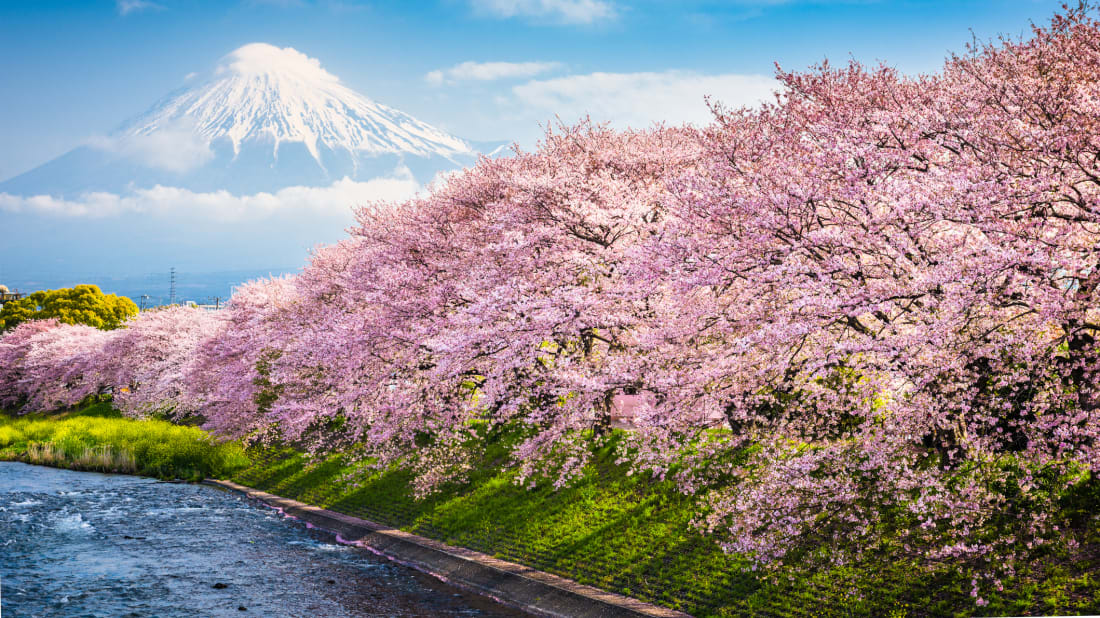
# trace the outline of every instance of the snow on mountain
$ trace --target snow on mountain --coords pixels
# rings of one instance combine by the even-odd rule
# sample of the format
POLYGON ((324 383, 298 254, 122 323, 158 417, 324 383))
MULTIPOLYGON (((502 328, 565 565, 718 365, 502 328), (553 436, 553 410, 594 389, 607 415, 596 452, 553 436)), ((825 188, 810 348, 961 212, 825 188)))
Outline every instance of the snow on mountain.
POLYGON ((207 79, 173 93, 114 132, 94 140, 19 176, 0 182, 0 228, 6 233, 0 247, 0 274, 23 281, 28 288, 62 280, 99 281, 103 278, 166 271, 173 266, 190 273, 239 269, 263 269, 301 263, 315 244, 339 240, 353 221, 353 207, 374 202, 405 200, 438 176, 474 163, 480 152, 491 152, 499 143, 470 143, 356 92, 321 67, 319 62, 293 49, 254 42, 228 54, 207 79))
POLYGON ((239 153, 243 141, 271 141, 276 157, 281 143, 301 142, 318 164, 322 163, 318 146, 355 153, 407 153, 419 156, 473 154, 470 146, 461 140, 395 109, 377 103, 343 85, 336 77, 321 68, 320 63, 291 48, 282 49, 263 43, 252 43, 235 50, 219 68, 215 79, 201 86, 167 98, 148 112, 126 124, 120 132, 127 136, 148 136, 166 127, 178 126, 182 120, 192 124, 194 132, 210 143, 223 137, 231 141, 235 153, 239 153))
POLYGON ((194 191, 229 191, 237 194, 275 191, 290 186, 324 186, 345 178, 360 181, 410 172, 422 185, 437 174, 471 164, 478 157, 475 148, 465 141, 398 110, 376 102, 344 85, 315 60, 292 48, 280 48, 264 43, 251 43, 228 54, 207 81, 171 94, 147 111, 123 124, 118 130, 21 175, 0 183, 0 194, 74 197, 92 192, 122 193, 158 185, 179 187, 194 191))

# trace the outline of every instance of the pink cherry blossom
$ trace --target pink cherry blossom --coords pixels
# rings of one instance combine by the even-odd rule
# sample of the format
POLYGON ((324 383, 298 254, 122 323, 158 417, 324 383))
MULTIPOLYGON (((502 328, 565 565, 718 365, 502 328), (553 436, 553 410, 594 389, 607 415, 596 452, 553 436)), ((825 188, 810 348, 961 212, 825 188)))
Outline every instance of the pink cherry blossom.
POLYGON ((505 431, 520 436, 510 454, 518 483, 564 485, 579 476, 616 417, 630 425, 616 444, 633 471, 671 480, 701 502, 696 524, 725 548, 773 565, 811 548, 835 561, 882 547, 915 560, 956 563, 977 573, 972 594, 1026 557, 1018 547, 1078 546, 1058 518, 1057 497, 1100 467, 1098 303, 1100 292, 1100 27, 1088 5, 1065 10, 1025 40, 995 40, 948 59, 941 72, 912 78, 886 66, 821 65, 805 72, 778 71, 782 90, 760 109, 716 109, 711 125, 618 131, 588 122, 550 130, 536 149, 480 162, 405 203, 360 205, 348 239, 317 250, 299 274, 244 284, 218 315, 182 308, 145 313, 115 332, 31 321, 0 338, 0 406, 45 409, 114 387, 118 404, 133 415, 165 410, 204 417, 207 428, 225 436, 286 442, 319 454, 341 451, 381 466, 402 465, 415 472, 418 493, 464 477, 486 440, 505 431))

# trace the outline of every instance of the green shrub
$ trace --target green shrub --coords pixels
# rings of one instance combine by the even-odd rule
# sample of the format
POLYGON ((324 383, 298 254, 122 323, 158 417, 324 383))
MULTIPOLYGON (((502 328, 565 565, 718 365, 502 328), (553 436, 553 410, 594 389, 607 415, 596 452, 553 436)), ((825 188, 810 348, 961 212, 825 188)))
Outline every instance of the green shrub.
POLYGON ((0 415, 0 448, 5 449, 4 456, 41 464, 78 469, 135 473, 159 478, 199 480, 205 477, 226 476, 248 465, 249 460, 238 442, 218 442, 200 428, 177 426, 162 420, 124 418, 106 403, 99 403, 73 412, 56 415, 32 415, 14 418, 0 415))
POLYGON ((16 428, 5 425, 0 425, 0 448, 4 448, 21 441, 25 440, 24 434, 16 428))
POLYGON ((65 324, 82 324, 106 330, 118 328, 129 318, 138 313, 138 308, 129 298, 103 293, 96 285, 78 285, 72 288, 35 292, 21 299, 5 303, 0 310, 0 332, 11 329, 23 322, 29 320, 56 319, 65 324))

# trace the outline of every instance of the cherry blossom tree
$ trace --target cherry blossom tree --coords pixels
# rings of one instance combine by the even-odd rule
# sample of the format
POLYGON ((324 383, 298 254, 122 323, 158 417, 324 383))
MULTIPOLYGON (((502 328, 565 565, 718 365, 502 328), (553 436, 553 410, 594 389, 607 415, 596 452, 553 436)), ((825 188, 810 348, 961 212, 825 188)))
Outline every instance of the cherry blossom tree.
POLYGON ((182 368, 184 410, 199 411, 206 420, 206 427, 220 434, 233 437, 248 437, 272 428, 271 420, 263 417, 278 393, 268 378, 271 361, 280 353, 280 333, 286 332, 280 319, 284 311, 295 303, 298 294, 293 277, 285 276, 248 282, 237 288, 216 323, 203 325, 203 329, 214 328, 213 334, 197 342, 194 361, 182 368))
POLYGON ((710 126, 618 131, 590 123, 552 129, 536 149, 480 162, 406 203, 364 205, 347 239, 316 251, 299 275, 247 283, 218 316, 181 308, 143 314, 110 334, 43 321, 23 324, 0 338, 0 406, 62 406, 107 386, 129 389, 117 401, 134 414, 165 407, 206 418, 208 428, 227 436, 287 442, 317 453, 339 452, 415 471, 420 493, 461 477, 489 435, 511 432, 517 481, 567 483, 582 472, 595 446, 610 434, 614 411, 630 409, 630 426, 618 442, 622 460, 704 499, 697 523, 725 547, 769 564, 818 557, 839 560, 878 550, 929 562, 951 559, 995 578, 1040 544, 1076 542, 1060 532, 1059 497, 1092 481, 1100 461, 1098 314, 1100 257, 1100 25, 1084 3, 1035 28, 1030 38, 976 44, 932 75, 908 77, 886 66, 829 65, 778 74, 782 87, 774 102, 755 109, 716 109, 710 126))
POLYGON ((1010 555, 1018 541, 1030 545, 1059 538, 1054 500, 1097 464, 1095 309, 1098 267, 1096 101, 1100 29, 1085 6, 1057 17, 1025 42, 997 41, 950 59, 941 75, 909 78, 886 67, 820 67, 807 73, 781 73, 783 97, 761 110, 720 111, 703 139, 708 156, 704 171, 675 180, 684 206, 636 264, 638 281, 658 279, 670 286, 662 303, 666 326, 641 343, 648 353, 647 385, 660 394, 635 438, 641 460, 656 470, 683 459, 675 446, 699 439, 698 419, 721 413, 731 433, 696 451, 683 479, 685 488, 705 487, 726 452, 746 455, 716 471, 738 481, 713 491, 706 525, 729 548, 769 561, 827 542, 838 548, 877 548, 886 529, 915 558, 973 560, 1010 555), (977 541, 979 529, 1003 533, 993 541, 977 541))
POLYGON ((143 416, 156 412, 166 412, 178 418, 203 412, 192 395, 194 388, 188 379, 193 364, 202 361, 198 354, 200 346, 221 334, 224 318, 223 312, 212 312, 189 306, 174 306, 145 311, 129 321, 105 344, 103 352, 103 379, 114 387, 114 402, 126 413, 135 416, 143 416))
POLYGON ((7 332, 0 340, 0 408, 11 409, 20 409, 26 402, 34 385, 29 383, 24 373, 24 365, 27 353, 31 350, 35 336, 57 327, 60 323, 56 320, 33 320, 24 322, 7 332))
POLYGON ((583 435, 608 433, 612 399, 638 382, 629 369, 629 339, 646 309, 633 292, 623 295, 620 280, 632 247, 648 235, 667 210, 664 177, 691 164, 699 151, 694 131, 685 129, 616 132, 603 127, 586 124, 550 132, 536 151, 481 163, 424 197, 399 205, 377 205, 359 210, 360 225, 349 240, 319 252, 297 281, 303 291, 292 344, 281 351, 273 375, 282 392, 272 411, 283 428, 297 437, 312 429, 337 424, 348 439, 384 462, 413 454, 428 486, 452 476, 434 465, 460 471, 464 464, 457 445, 473 441, 476 429, 520 423, 535 429, 515 453, 524 477, 553 460, 561 483, 580 470, 591 449, 583 435))
POLYGON ((3 362, 0 406, 18 406, 25 411, 46 411, 74 405, 88 396, 100 393, 106 385, 102 377, 105 366, 102 350, 113 333, 84 325, 61 324, 54 320, 24 322, 6 334, 0 342, 0 358, 3 362))

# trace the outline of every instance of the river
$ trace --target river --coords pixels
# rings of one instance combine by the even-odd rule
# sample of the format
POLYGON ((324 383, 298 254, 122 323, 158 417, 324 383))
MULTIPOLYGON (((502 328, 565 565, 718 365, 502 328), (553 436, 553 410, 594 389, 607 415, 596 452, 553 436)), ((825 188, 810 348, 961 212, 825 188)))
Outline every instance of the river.
POLYGON ((29 616, 520 616, 525 615, 354 547, 338 544, 330 534, 310 529, 240 495, 210 486, 162 482, 138 477, 69 471, 0 461, 0 608, 4 617, 29 616))

